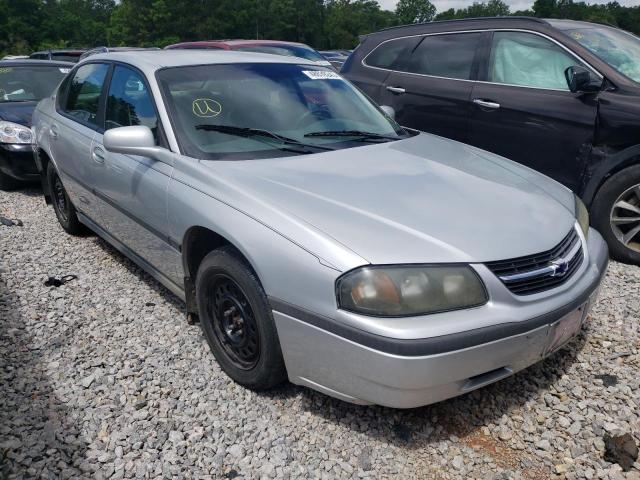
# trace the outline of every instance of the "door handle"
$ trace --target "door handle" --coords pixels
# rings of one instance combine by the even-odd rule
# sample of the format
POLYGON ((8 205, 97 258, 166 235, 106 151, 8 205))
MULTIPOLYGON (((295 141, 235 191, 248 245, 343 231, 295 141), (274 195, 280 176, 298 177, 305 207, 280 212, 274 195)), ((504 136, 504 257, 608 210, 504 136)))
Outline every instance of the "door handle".
POLYGON ((501 105, 498 103, 490 101, 479 99, 475 99, 474 98, 473 103, 483 108, 495 110, 495 109, 499 109, 501 105))
POLYGON ((59 135, 58 130, 56 125, 51 125, 50 130, 50 135, 52 139, 57 139, 59 135))
POLYGON ((103 149, 99 147, 94 147, 92 154, 93 159, 98 163, 104 163, 105 159, 105 153, 103 149))
POLYGON ((400 87, 387 86, 386 89, 391 92, 395 94, 402 94, 406 92, 406 91, 404 88, 400 87))

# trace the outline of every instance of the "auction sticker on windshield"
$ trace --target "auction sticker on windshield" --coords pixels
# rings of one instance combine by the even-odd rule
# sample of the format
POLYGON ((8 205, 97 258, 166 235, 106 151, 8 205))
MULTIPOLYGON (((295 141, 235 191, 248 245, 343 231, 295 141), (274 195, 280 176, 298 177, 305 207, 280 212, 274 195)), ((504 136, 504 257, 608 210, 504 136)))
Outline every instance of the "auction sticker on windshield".
POLYGON ((302 71, 307 77, 313 80, 343 80, 341 76, 334 72, 330 71, 323 71, 313 70, 311 71, 302 71))

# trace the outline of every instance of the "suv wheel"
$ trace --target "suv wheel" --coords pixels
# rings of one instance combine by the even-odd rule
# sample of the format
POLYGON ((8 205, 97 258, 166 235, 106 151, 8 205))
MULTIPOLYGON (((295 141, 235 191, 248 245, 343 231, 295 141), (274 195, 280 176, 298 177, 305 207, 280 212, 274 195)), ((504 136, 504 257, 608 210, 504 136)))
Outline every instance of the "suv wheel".
POLYGON ((228 376, 238 383, 250 389, 259 390, 272 387, 286 380, 286 371, 274 322, 267 298, 254 272, 232 247, 224 247, 209 253, 203 260, 198 270, 196 281, 196 295, 200 322, 209 345, 218 363, 228 376))
POLYGON ((611 258, 625 263, 640 264, 640 164, 617 173, 607 180, 598 192, 592 206, 592 224, 603 235, 609 246, 611 258))
POLYGON ((72 235, 79 235, 84 229, 77 216, 75 207, 70 200, 59 176, 53 164, 49 162, 47 168, 46 179, 55 213, 62 228, 68 233, 72 235))

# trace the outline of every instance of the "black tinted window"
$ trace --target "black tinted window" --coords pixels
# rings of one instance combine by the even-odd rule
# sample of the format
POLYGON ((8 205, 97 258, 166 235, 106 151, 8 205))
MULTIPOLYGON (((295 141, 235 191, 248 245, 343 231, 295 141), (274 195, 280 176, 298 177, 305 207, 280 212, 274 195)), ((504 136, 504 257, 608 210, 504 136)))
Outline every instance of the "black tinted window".
POLYGON ((418 37, 408 37, 388 41, 381 44, 376 48, 366 57, 365 62, 369 66, 388 69, 402 69, 400 63, 403 53, 413 48, 419 39, 418 37))
POLYGON ((70 84, 66 103, 64 109, 65 112, 82 122, 98 126, 98 118, 97 120, 99 101, 101 92, 108 69, 108 65, 104 64, 88 64, 82 66, 76 71, 70 84))
POLYGON ((109 88, 107 100, 105 129, 127 126, 143 125, 149 127, 156 137, 158 121, 151 96, 140 74, 127 68, 116 65, 109 88))
POLYGON ((471 79, 472 69, 476 49, 480 42, 482 33, 466 33, 464 34, 450 34, 426 36, 414 51, 409 62, 408 72, 457 79, 471 79))

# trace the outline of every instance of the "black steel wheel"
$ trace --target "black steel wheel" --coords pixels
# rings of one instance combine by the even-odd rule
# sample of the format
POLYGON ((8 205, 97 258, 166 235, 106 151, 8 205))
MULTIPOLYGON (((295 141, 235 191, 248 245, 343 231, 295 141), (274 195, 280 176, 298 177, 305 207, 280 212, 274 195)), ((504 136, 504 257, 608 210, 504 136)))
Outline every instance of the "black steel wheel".
POLYGON ((53 164, 50 162, 47 166, 46 178, 49 192, 54 210, 60 224, 65 231, 72 235, 78 235, 83 233, 84 229, 77 216, 76 210, 68 195, 66 190, 53 164))
POLYGON ((217 361, 226 374, 238 383, 248 388, 260 390, 275 386, 286 379, 286 371, 278 337, 270 306, 265 293, 254 271, 234 247, 226 246, 211 252, 201 261, 196 278, 196 295, 200 324, 211 349, 217 361))
POLYGON ((235 281, 226 275, 220 273, 213 282, 212 291, 208 296, 210 315, 214 323, 214 331, 220 343, 229 357, 238 368, 249 369, 254 367, 259 358, 260 352, 260 340, 253 311, 241 289, 235 281))

